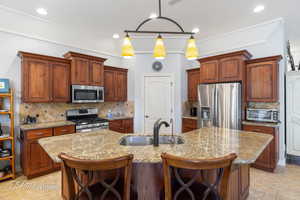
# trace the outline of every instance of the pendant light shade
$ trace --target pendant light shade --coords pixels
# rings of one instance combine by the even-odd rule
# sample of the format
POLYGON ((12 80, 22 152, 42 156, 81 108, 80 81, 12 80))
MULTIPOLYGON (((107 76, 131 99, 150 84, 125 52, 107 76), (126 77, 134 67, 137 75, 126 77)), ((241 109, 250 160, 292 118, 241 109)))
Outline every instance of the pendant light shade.
POLYGON ((127 33, 123 41, 122 50, 122 57, 127 58, 132 58, 134 55, 134 51, 133 47, 131 43, 131 40, 128 34, 127 33))
POLYGON ((156 40, 156 41, 153 54, 154 58, 159 59, 164 59, 166 56, 166 52, 163 40, 161 36, 162 35, 159 35, 156 40))
POLYGON ((196 42, 193 36, 191 36, 189 40, 188 41, 188 42, 185 55, 188 60, 193 60, 197 59, 199 55, 198 50, 196 44, 196 42))

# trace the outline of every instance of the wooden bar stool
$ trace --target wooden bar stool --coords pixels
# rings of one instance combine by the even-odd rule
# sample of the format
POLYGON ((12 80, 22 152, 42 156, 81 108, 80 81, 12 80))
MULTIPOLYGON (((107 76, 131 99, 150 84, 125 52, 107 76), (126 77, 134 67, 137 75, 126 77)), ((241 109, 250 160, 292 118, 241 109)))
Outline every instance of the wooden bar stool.
POLYGON ((58 156, 62 161, 62 167, 65 171, 66 176, 68 181, 67 182, 68 195, 67 200, 126 200, 130 200, 130 193, 131 175, 133 155, 132 154, 125 156, 112 159, 102 160, 88 160, 78 159, 67 155, 62 153, 58 156), (120 177, 124 176, 124 178, 120 177))
POLYGON ((220 158, 204 160, 188 160, 184 158, 175 156, 165 153, 161 155, 163 161, 165 200, 186 200, 184 199, 193 200, 228 200, 228 190, 229 180, 231 168, 233 161, 237 158, 236 154, 231 154, 227 156, 220 158))

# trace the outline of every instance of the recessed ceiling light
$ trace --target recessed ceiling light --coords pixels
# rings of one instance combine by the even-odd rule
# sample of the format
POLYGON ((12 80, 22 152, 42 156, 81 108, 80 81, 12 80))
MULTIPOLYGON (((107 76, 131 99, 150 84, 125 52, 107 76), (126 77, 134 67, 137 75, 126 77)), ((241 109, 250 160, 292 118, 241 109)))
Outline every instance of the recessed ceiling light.
POLYGON ((193 33, 197 33, 201 30, 200 29, 196 27, 196 29, 195 27, 192 31, 193 33))
POLYGON ((254 8, 253 12, 257 13, 262 12, 265 8, 265 6, 263 5, 259 5, 254 8))
POLYGON ((113 35, 114 40, 115 39, 119 39, 120 37, 120 35, 116 33, 114 34, 113 35))
POLYGON ((46 9, 44 8, 37 8, 36 11, 38 14, 43 15, 47 15, 48 13, 46 9))
POLYGON ((151 13, 149 17, 150 19, 154 19, 158 17, 159 16, 155 13, 151 13))

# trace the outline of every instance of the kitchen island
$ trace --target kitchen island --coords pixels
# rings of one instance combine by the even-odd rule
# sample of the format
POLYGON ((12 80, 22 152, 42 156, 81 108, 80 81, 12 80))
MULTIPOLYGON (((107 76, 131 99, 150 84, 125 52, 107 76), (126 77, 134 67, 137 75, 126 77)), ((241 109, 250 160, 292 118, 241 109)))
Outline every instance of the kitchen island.
MULTIPOLYGON (((230 183, 230 200, 242 200, 246 199, 249 193, 249 164, 254 163, 255 161, 272 139, 273 137, 265 134, 218 128, 203 128, 184 134, 180 134, 184 141, 184 144, 170 145, 161 145, 155 148, 151 145, 141 146, 124 146, 119 144, 122 137, 126 135, 107 130, 103 130, 95 132, 73 134, 41 139, 39 141, 40 144, 55 162, 61 162, 57 155, 62 152, 74 157, 93 160, 114 158, 128 154, 134 154, 134 163, 132 177, 134 190, 138 195, 138 199, 158 199, 162 192, 163 186, 162 161, 160 156, 163 151, 177 156, 185 157, 189 159, 208 159, 222 157, 231 153, 235 153, 239 156, 234 162, 230 183)), ((62 168, 62 195, 67 198, 68 192, 65 186, 64 168, 62 168)))

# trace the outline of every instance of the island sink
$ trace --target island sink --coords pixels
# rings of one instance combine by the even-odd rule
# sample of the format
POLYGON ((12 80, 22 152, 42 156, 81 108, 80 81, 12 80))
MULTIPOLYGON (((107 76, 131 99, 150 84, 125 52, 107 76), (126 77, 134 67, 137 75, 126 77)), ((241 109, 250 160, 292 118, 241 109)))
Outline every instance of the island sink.
MULTIPOLYGON (((120 141, 120 145, 129 146, 138 146, 153 145, 153 143, 154 141, 152 136, 123 136, 120 141)), ((159 136, 159 144, 184 144, 184 141, 182 137, 178 136, 159 136), (173 138, 175 139, 172 139, 173 138)))

